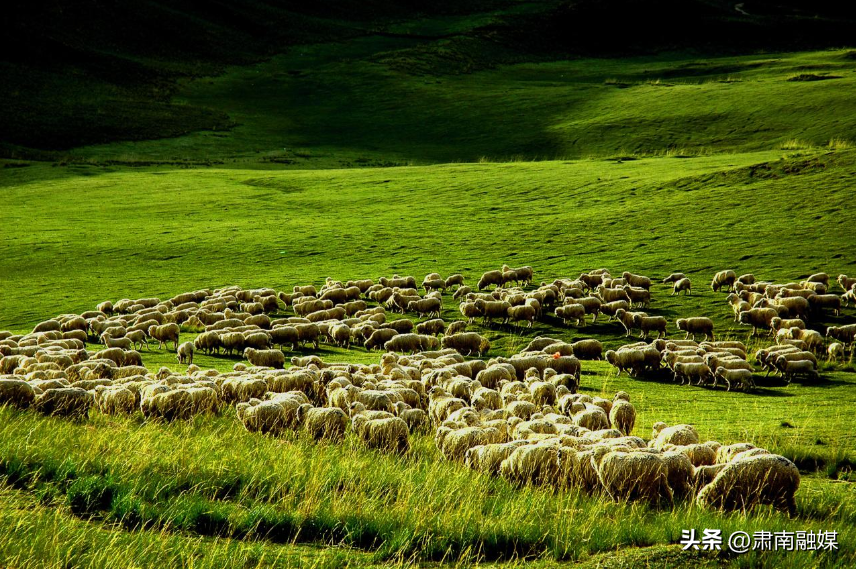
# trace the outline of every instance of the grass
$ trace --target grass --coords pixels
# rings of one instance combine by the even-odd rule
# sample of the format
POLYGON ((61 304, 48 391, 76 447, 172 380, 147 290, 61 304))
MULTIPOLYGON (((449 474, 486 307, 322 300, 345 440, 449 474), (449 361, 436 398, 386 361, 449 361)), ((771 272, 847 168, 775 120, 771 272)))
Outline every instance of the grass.
MULTIPOLYGON (((227 57, 205 44, 196 62, 180 49, 140 57, 120 41, 105 54, 108 61, 136 56, 141 83, 36 68, 25 82, 17 64, 0 63, 10 79, 0 90, 9 126, 23 147, 4 145, 0 182, 3 210, 0 246, 0 329, 24 331, 51 315, 92 309, 100 300, 157 296, 229 284, 287 289, 295 284, 386 275, 463 272, 472 284, 481 272, 505 264, 534 266, 537 283, 603 266, 661 277, 676 270, 690 275, 695 294, 672 298, 666 285, 655 284, 652 312, 669 318, 702 314, 714 318, 718 335, 764 344, 734 323, 723 297, 707 288, 712 273, 725 267, 775 281, 797 280, 817 271, 854 273, 852 187, 856 171, 853 51, 844 49, 790 53, 707 54, 683 50, 611 58, 512 48, 496 39, 509 21, 532 22, 554 4, 473 1, 457 6, 441 2, 413 20, 410 3, 393 15, 387 3, 345 4, 332 20, 304 5, 295 20, 287 9, 264 22, 266 29, 287 17, 290 52, 258 62, 268 47, 249 43, 227 57)), ((167 425, 99 415, 76 423, 0 408, 0 565, 20 567, 190 566, 305 567, 440 565, 553 566, 854 566, 856 536, 854 367, 822 363, 823 382, 785 386, 767 379, 755 393, 730 393, 616 375, 602 362, 585 362, 582 390, 592 394, 631 393, 639 415, 635 434, 645 436, 654 421, 694 423, 706 439, 753 442, 793 459, 804 473, 795 519, 763 508, 748 515, 711 513, 683 503, 673 511, 610 502, 570 490, 513 486, 441 460, 431 438, 418 434, 407 457, 368 452, 350 435, 342 445, 317 445, 294 434, 277 439, 244 432, 232 412, 167 425), (675 542, 687 528, 731 531, 837 529, 841 552, 793 555, 752 553, 734 558, 681 551, 675 542)), ((609 348, 627 342, 615 322, 570 329, 548 316, 531 330, 474 325, 492 341, 491 356, 515 353, 534 335, 601 339, 609 348)), ((379 354, 321 346, 325 361, 376 362, 379 354)), ((171 351, 142 351, 146 365, 179 368, 171 351)), ((228 370, 239 358, 196 356, 200 366, 228 370)), ((814 326, 855 322, 851 308, 814 326)), ((457 319, 457 308, 447 295, 442 317, 457 319)), ((212 22, 194 17, 202 31, 212 22)))

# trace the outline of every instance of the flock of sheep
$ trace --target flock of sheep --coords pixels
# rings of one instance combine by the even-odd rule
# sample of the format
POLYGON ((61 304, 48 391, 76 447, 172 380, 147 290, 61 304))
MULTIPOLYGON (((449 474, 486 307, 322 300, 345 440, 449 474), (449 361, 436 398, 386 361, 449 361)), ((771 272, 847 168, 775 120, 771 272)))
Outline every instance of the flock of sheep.
MULTIPOLYGON (((693 498, 700 506, 727 509, 746 509, 758 504, 770 504, 793 512, 800 474, 790 460, 746 443, 725 446, 713 441, 702 443, 693 426, 655 424, 651 441, 632 435, 637 416, 628 394, 619 391, 612 400, 576 393, 580 378, 580 362, 574 355, 561 356, 562 346, 541 337, 511 358, 465 360, 461 354, 451 349, 405 355, 385 352, 377 365, 326 363, 314 355, 292 358, 288 369, 235 364, 233 371, 203 370, 191 363, 183 374, 163 368, 154 373, 139 365, 121 365, 106 357, 71 358, 68 340, 44 340, 34 356, 9 355, 0 362, 0 403, 54 415, 82 418, 94 407, 106 414, 130 414, 139 411, 149 420, 175 420, 219 412, 233 405, 238 419, 248 431, 279 435, 286 431, 303 431, 316 440, 342 441, 349 429, 369 448, 403 454, 409 450, 411 432, 432 433, 442 456, 488 475, 499 475, 516 484, 547 484, 605 494, 614 500, 636 500, 667 504, 693 498)), ((580 345, 581 353, 592 346, 580 345)))
MULTIPOLYGON (((442 456, 486 474, 502 476, 513 482, 575 487, 621 499, 671 503, 688 497, 705 506, 739 510, 762 502, 793 511, 800 476, 792 462, 746 443, 730 445, 701 441, 692 426, 656 424, 650 441, 632 435, 636 414, 627 392, 608 399, 578 393, 583 360, 606 359, 621 374, 665 373, 681 383, 753 389, 755 371, 743 342, 715 340, 713 320, 698 315, 673 322, 685 338, 665 340, 667 319, 641 311, 651 305, 652 278, 627 272, 616 278, 603 269, 534 286, 532 267, 503 268, 483 274, 473 291, 461 275, 428 274, 419 285, 414 277, 390 277, 294 287, 290 292, 232 287, 183 293, 164 301, 154 298, 105 302, 82 314, 64 314, 38 324, 30 334, 0 333, 0 402, 49 414, 84 418, 92 407, 108 414, 141 412, 147 419, 176 420, 233 407, 245 429, 274 435, 301 430, 315 439, 341 440, 350 429, 367 447, 406 454, 412 432, 432 433, 442 456), (601 315, 621 326, 626 337, 638 331, 641 341, 608 351, 594 338, 568 342, 558 338, 537 336, 521 352, 507 358, 464 359, 489 352, 489 339, 466 328, 476 321, 530 326, 550 316, 583 327, 590 315, 594 323, 601 315), (283 350, 318 349, 320 343, 384 350, 377 365, 325 363, 316 354, 287 358, 283 350), (174 351, 185 372, 146 369, 140 353, 154 343, 174 351), (192 362, 196 353, 243 355, 250 364, 236 363, 232 371, 202 370, 192 362), (451 292, 463 319, 447 322, 441 318, 443 295, 451 292), (94 352, 85 347, 96 341, 104 347, 94 352), (417 323, 399 313, 425 319, 417 323)), ((724 270, 715 275, 710 288, 724 292, 737 322, 767 331, 777 342, 753 354, 762 371, 779 373, 786 379, 817 375, 817 356, 823 351, 839 360, 853 347, 856 325, 827 327, 825 336, 810 328, 827 310, 838 314, 856 295, 856 279, 838 278, 845 295, 829 294, 829 276, 818 273, 801 282, 774 284, 724 270)), ((692 293, 692 284, 684 274, 674 273, 662 281, 672 284, 672 295, 692 293)))

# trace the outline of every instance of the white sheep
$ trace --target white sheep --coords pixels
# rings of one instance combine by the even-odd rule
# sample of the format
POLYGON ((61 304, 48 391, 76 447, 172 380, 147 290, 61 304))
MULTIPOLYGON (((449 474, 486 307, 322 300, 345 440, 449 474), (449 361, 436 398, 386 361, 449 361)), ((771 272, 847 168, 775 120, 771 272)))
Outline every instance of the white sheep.
POLYGON ((697 497, 698 506, 728 510, 748 510, 759 504, 770 504, 777 508, 786 509, 792 516, 797 512, 794 496, 800 484, 800 474, 794 463, 782 456, 770 454, 762 454, 734 461, 726 465, 709 484, 702 488, 697 497))
POLYGON ((736 273, 732 270, 724 270, 718 272, 715 274, 711 283, 711 289, 716 292, 725 287, 727 291, 731 292, 737 277, 736 273))
POLYGON ((684 277, 674 282, 672 296, 677 295, 681 292, 684 291, 686 295, 691 295, 691 282, 689 278, 684 277))
POLYGON ((177 359, 179 364, 187 364, 189 365, 193 363, 194 351, 195 351, 193 342, 184 342, 177 348, 177 359))
POLYGON ((695 334, 705 334, 705 340, 714 340, 713 330, 714 324, 710 318, 704 317, 691 317, 689 318, 681 318, 676 321, 676 325, 679 330, 686 332, 685 339, 689 339, 691 335, 695 341, 695 334))

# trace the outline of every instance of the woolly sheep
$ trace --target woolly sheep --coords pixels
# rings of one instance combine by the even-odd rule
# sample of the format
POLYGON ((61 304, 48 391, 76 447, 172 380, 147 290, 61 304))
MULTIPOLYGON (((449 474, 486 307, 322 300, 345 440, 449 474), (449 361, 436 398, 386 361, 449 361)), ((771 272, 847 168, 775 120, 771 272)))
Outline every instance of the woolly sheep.
POLYGON ((638 328, 641 332, 640 337, 644 339, 648 337, 649 332, 654 331, 658 333, 657 338, 665 337, 667 333, 667 322, 665 318, 661 316, 646 316, 638 315, 634 317, 634 327, 638 328))
POLYGON ((35 398, 35 392, 32 386, 25 381, 14 379, 0 378, 0 405, 13 405, 19 408, 27 408, 32 404, 35 398))
POLYGON ((674 283, 682 279, 687 278, 684 273, 676 272, 678 273, 673 273, 663 279, 662 283, 666 284, 670 283, 674 283))
POLYGON ((633 287, 627 284, 623 287, 627 295, 631 304, 641 307, 649 307, 651 300, 651 294, 649 290, 641 287, 633 287))
POLYGON ((672 492, 668 482, 668 467, 662 456, 644 452, 632 452, 612 451, 606 447, 594 448, 593 460, 601 486, 613 500, 643 500, 654 504, 664 497, 672 501, 672 492))
POLYGON ((829 345, 827 349, 828 359, 830 361, 843 359, 844 355, 844 345, 838 342, 834 342, 829 345))
POLYGON ((636 416, 635 408, 627 399, 621 398, 617 394, 613 402, 612 407, 609 412, 610 423, 623 434, 627 436, 631 433, 635 424, 636 416))
POLYGON ((449 325, 445 330, 445 334, 450 336, 455 334, 460 333, 465 331, 467 327, 467 322, 463 320, 456 320, 449 325))
POLYGON ((520 305, 518 306, 510 306, 507 310, 507 316, 509 321, 523 321, 527 322, 527 327, 531 328, 535 320, 537 313, 535 308, 530 305, 520 305))
POLYGON ((584 306, 577 304, 567 304, 562 306, 556 307, 555 312, 557 317, 562 319, 563 323, 567 324, 574 319, 576 326, 585 326, 586 322, 585 321, 586 312, 584 306))
POLYGON ((685 339, 689 339, 691 335, 693 340, 695 340, 695 334, 705 334, 705 340, 714 340, 713 330, 714 326, 713 322, 710 318, 704 317, 691 317, 689 318, 681 318, 676 321, 676 325, 679 330, 686 332, 685 339))
POLYGON ((477 289, 480 291, 491 285, 496 285, 497 288, 503 285, 503 272, 499 270, 492 270, 484 273, 480 278, 477 284, 477 289))
POLYGON ((714 388, 720 378, 725 381, 727 385, 727 391, 731 391, 732 383, 743 387, 746 392, 755 387, 752 371, 745 369, 727 369, 722 366, 715 368, 714 383, 714 388))
POLYGON ((194 344, 191 342, 184 342, 177 348, 177 359, 179 364, 188 364, 188 365, 193 363, 194 349, 194 344))
POLYGON ((129 389, 123 386, 96 386, 94 390, 95 403, 100 412, 107 414, 132 414, 137 407, 138 403, 136 394, 129 389))
POLYGON ((622 273, 622 278, 626 279, 629 286, 643 288, 647 290, 650 289, 652 283, 650 278, 645 276, 634 274, 626 271, 622 273))
POLYGON ((691 280, 685 277, 674 282, 673 289, 671 295, 673 296, 677 295, 681 292, 684 291, 687 295, 691 295, 691 280))
POLYGON ((670 427, 662 422, 658 422, 653 425, 652 434, 654 439, 650 442, 652 447, 658 449, 662 449, 667 445, 689 445, 699 443, 699 436, 695 428, 690 425, 684 424, 675 425, 670 427))
POLYGON ((829 326, 827 329, 826 336, 839 341, 845 345, 852 345, 856 337, 856 324, 848 324, 850 325, 836 326, 829 326))
POLYGON ((554 481, 558 474, 558 447, 550 445, 530 444, 517 447, 500 465, 500 475, 507 480, 519 484, 545 484, 554 481))
POLYGON ((415 312, 422 316, 434 316, 439 318, 442 307, 442 303, 439 299, 433 298, 425 298, 420 300, 412 301, 407 304, 407 310, 411 312, 415 312))
POLYGON ((165 344, 171 341, 174 342, 174 348, 177 352, 179 341, 179 334, 180 332, 178 324, 172 323, 162 325, 152 326, 147 331, 148 335, 159 343, 159 349, 164 347, 165 344))
POLYGON ((309 408, 304 408, 303 416, 304 428, 315 440, 325 439, 340 440, 344 437, 348 422, 348 416, 343 410, 337 407, 327 408, 311 407, 309 408))
POLYGON ((699 506, 727 510, 748 510, 759 504, 770 504, 777 508, 785 509, 793 516, 796 512, 796 505, 794 495, 800 485, 800 474, 796 466, 787 458, 777 455, 766 454, 750 457, 730 463, 723 468, 710 483, 701 489, 696 500, 699 506))
POLYGON ((354 429, 365 445, 369 448, 404 454, 409 450, 409 430, 404 420, 398 417, 389 417, 374 419, 366 419, 362 414, 353 418, 354 429))
POLYGON ((736 273, 732 270, 724 270, 718 272, 715 274, 711 283, 711 289, 715 292, 720 291, 724 286, 729 293, 732 289, 737 277, 736 273))
POLYGON ((429 335, 437 335, 443 333, 445 330, 445 322, 440 317, 422 322, 416 325, 416 332, 420 334, 429 335))
POLYGON ((483 336, 474 332, 464 332, 457 334, 444 336, 441 343, 442 347, 454 349, 464 355, 471 355, 477 353, 482 357, 490 348, 490 342, 483 336))
POLYGON ((94 397, 92 393, 77 387, 63 387, 65 388, 48 389, 36 397, 33 406, 38 411, 44 414, 71 417, 81 417, 87 414, 89 410, 94 404, 94 397))
POLYGON ((778 312, 774 309, 770 308, 754 308, 739 313, 738 320, 740 324, 749 325, 753 327, 752 335, 756 334, 759 328, 770 329, 770 323, 773 318, 778 316, 778 312))

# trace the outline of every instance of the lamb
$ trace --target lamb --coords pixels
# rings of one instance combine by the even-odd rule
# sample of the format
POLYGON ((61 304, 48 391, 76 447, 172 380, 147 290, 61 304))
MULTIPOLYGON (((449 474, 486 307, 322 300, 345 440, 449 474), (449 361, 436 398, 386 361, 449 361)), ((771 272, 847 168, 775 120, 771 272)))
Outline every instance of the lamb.
POLYGON ((388 417, 373 419, 369 419, 362 415, 358 415, 353 418, 354 429, 365 445, 369 448, 404 454, 409 450, 409 430, 404 420, 398 417, 388 417))
POLYGON ((632 431, 635 424, 636 416, 636 411, 634 406, 630 403, 628 394, 624 392, 618 392, 615 396, 609 414, 610 423, 624 435, 629 436, 632 431))
POLYGON ((712 482, 702 488, 696 499, 698 506, 726 510, 748 510, 759 504, 770 504, 777 508, 786 509, 791 516, 797 512, 794 496, 800 484, 800 475, 796 466, 789 460, 782 456, 770 454, 762 454, 735 461, 728 464, 716 475, 712 482))
POLYGON ((531 329, 537 315, 536 310, 533 306, 526 304, 525 305, 511 306, 507 309, 507 319, 511 321, 523 321, 527 322, 527 327, 531 329))
POLYGON ((323 408, 311 407, 304 407, 302 415, 305 430, 309 433, 312 438, 316 440, 324 439, 335 440, 340 440, 344 438, 345 433, 349 419, 347 414, 341 409, 337 407, 329 407, 323 408))
POLYGON ((477 284, 477 289, 480 291, 491 285, 495 285, 498 288, 504 284, 503 277, 503 272, 499 270, 492 270, 484 273, 480 278, 477 284))
POLYGON ((285 357, 282 351, 277 349, 259 350, 249 347, 244 350, 243 354, 252 366, 267 367, 271 367, 280 369, 284 367, 285 363, 285 357))
POLYGON ((838 342, 833 342, 828 346, 827 351, 829 361, 838 360, 842 360, 844 356, 845 350, 844 345, 838 342))
POLYGON ((86 415, 94 403, 93 393, 77 387, 64 387, 62 388, 48 389, 36 397, 33 405, 34 409, 44 414, 78 418, 86 415))
POLYGON ((710 318, 704 317, 691 317, 676 320, 676 325, 679 330, 686 332, 685 339, 689 339, 691 334, 694 341, 695 335, 704 333, 706 342, 709 338, 712 342, 715 338, 713 333, 714 323, 710 318))
POLYGON ((673 288, 672 296, 677 295, 684 290, 687 295, 691 295, 691 280, 685 277, 675 281, 673 288))
POLYGON ((21 409, 29 407, 35 401, 35 392, 32 386, 25 381, 17 379, 10 379, 0 378, 0 405, 12 405, 21 409))
POLYGON ((671 274, 662 280, 663 284, 674 283, 682 279, 687 278, 684 273, 677 272, 671 274))
POLYGON ((490 342, 483 336, 474 332, 464 332, 453 335, 448 335, 443 338, 441 343, 443 348, 450 348, 455 350, 464 355, 471 355, 477 353, 482 356, 490 350, 490 342))
POLYGON ((626 280, 628 285, 635 287, 642 288, 646 290, 649 290, 652 284, 651 279, 647 276, 637 275, 626 271, 622 273, 622 277, 626 280))
POLYGON ((574 319, 576 326, 585 326, 586 322, 585 321, 586 311, 584 306, 574 303, 556 307, 555 312, 557 317, 562 319, 563 323, 567 324, 574 319))
POLYGON ((191 342, 184 342, 177 348, 177 359, 179 364, 187 364, 189 365, 193 363, 194 349, 194 344, 191 342))
POLYGON ((174 348, 177 352, 179 341, 179 336, 180 332, 179 325, 175 323, 170 323, 168 324, 150 326, 147 331, 148 335, 159 342, 159 349, 163 348, 165 344, 171 341, 174 342, 174 348))
POLYGON ((715 293, 725 287, 727 292, 732 292, 737 276, 733 270, 724 270, 718 272, 715 274, 711 283, 711 288, 715 293))
POLYGON ((446 327, 445 325, 445 321, 439 318, 428 320, 420 323, 416 325, 416 332, 420 334, 429 335, 435 335, 435 336, 444 332, 446 327))

